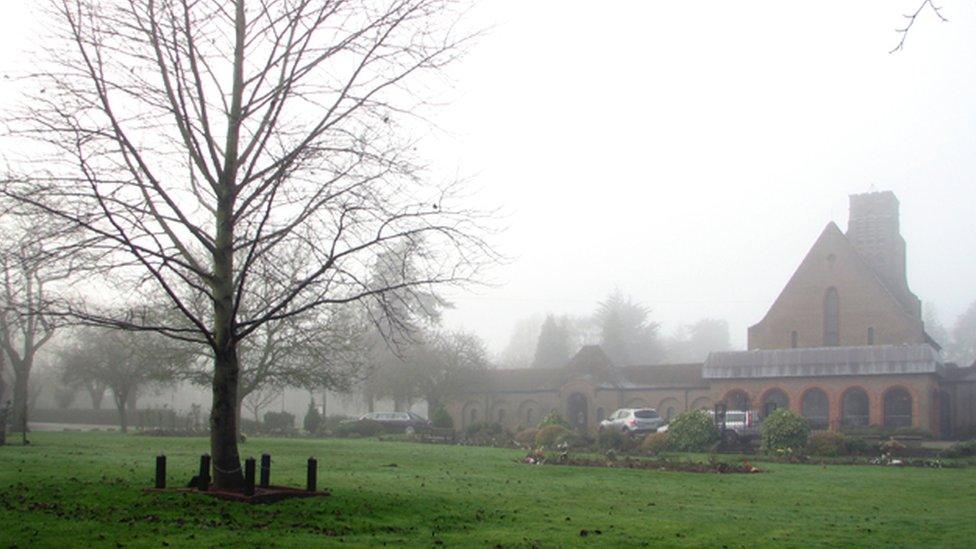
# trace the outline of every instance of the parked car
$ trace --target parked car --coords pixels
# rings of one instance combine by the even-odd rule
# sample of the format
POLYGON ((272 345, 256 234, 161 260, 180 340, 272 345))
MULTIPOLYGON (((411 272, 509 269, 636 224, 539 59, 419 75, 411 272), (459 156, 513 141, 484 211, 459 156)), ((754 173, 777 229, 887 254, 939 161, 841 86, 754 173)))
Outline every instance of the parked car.
POLYGON ((615 430, 627 435, 650 433, 655 431, 665 422, 655 409, 647 408, 626 408, 617 410, 600 423, 599 430, 604 431, 615 430))
POLYGON ((411 434, 431 427, 430 421, 412 412, 370 412, 359 417, 356 421, 370 420, 381 424, 385 428, 389 430, 411 434))
MULTIPOLYGON (((757 412, 750 410, 728 410, 725 414, 725 432, 722 434, 726 442, 733 442, 749 440, 760 436, 760 427, 761 421, 757 412)), ((714 411, 710 411, 709 413, 714 417, 714 411)), ((717 425, 720 429, 722 425, 717 425)))

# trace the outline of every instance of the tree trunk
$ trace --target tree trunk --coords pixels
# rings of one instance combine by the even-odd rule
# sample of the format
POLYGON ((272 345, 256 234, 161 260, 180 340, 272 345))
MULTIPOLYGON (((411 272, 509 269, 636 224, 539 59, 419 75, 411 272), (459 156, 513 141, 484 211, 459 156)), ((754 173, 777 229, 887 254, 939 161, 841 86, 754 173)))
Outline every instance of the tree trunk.
POLYGON ((11 424, 13 431, 26 431, 29 399, 28 382, 28 370, 21 368, 16 368, 15 373, 13 392, 13 419, 11 424))
POLYGON ((4 373, 6 365, 6 353, 2 350, 0 350, 0 409, 4 406, 6 402, 4 399, 6 392, 6 384, 4 380, 4 373))
POLYGON ((101 388, 93 386, 88 386, 87 389, 89 393, 92 403, 92 408, 95 410, 100 410, 101 405, 103 397, 105 392, 105 388, 101 388))
POLYGON ((213 333, 214 357, 213 400, 210 420, 213 479, 215 487, 226 490, 243 490, 244 482, 238 448, 239 428, 237 418, 239 371, 235 309, 234 242, 234 212, 238 155, 244 86, 244 55, 246 30, 244 0, 236 0, 235 5, 235 39, 233 81, 224 155, 224 164, 217 187, 217 201, 215 215, 215 235, 212 255, 213 261, 213 273, 211 285, 213 293, 214 321, 213 333))
POLYGON ((127 433, 126 405, 127 401, 124 395, 116 395, 115 398, 116 405, 119 416, 120 426, 120 431, 123 433, 127 433))
POLYGON ((240 459, 237 446, 239 434, 237 419, 237 382, 238 368, 236 348, 232 348, 229 353, 221 353, 216 356, 213 389, 213 401, 210 420, 211 434, 211 449, 214 485, 220 489, 235 490, 243 489, 243 477, 240 465, 240 459))
MULTIPOLYGON (((242 408, 244 396, 238 395, 237 399, 235 415, 239 432, 242 425, 241 421, 242 417, 242 408)), ((241 431, 238 438, 239 442, 244 442, 244 435, 241 431)))

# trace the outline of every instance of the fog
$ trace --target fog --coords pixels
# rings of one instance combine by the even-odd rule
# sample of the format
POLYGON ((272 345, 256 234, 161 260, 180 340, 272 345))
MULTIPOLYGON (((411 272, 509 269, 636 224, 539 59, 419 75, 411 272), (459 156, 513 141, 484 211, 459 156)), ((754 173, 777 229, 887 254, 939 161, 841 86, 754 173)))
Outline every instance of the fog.
POLYGON ((506 213, 499 247, 512 261, 490 273, 493 287, 451 296, 456 308, 447 315, 448 324, 479 332, 496 352, 503 349, 517 320, 537 313, 587 315, 615 286, 651 308, 665 333, 703 317, 727 318, 734 346, 745 347, 746 327, 759 321, 829 220, 846 229, 848 194, 891 189, 901 202, 901 231, 907 242, 909 286, 924 302, 934 304, 944 323, 950 324, 976 296, 974 196, 976 85, 970 54, 976 47, 976 6, 962 2, 945 2, 946 24, 927 11, 921 15, 901 51, 888 53, 900 40, 895 30, 917 3, 901 1, 789 3, 773 2, 616 3, 611 4, 493 1, 481 4, 476 15, 496 24, 455 71, 456 96, 437 121, 443 130, 430 138, 444 172, 472 175, 484 201, 500 205, 506 213))
MULTIPOLYGON (((609 4, 493 1, 475 7, 468 22, 487 31, 448 74, 452 83, 420 144, 439 178, 470 178, 480 205, 501 210, 497 222, 505 228, 492 241, 508 261, 482 274, 486 285, 447 293, 454 307, 445 314, 445 326, 478 333, 496 356, 505 348, 517 323, 549 314, 585 317, 616 288, 649 308, 664 336, 705 317, 728 320, 733 347, 745 347, 746 327, 760 320, 825 225, 831 220, 846 228, 848 194, 892 189, 901 203, 901 232, 907 242, 909 287, 949 325, 976 297, 974 189, 976 130, 976 74, 968 55, 976 49, 976 6, 962 2, 945 3, 946 23, 923 11, 901 51, 890 52, 898 43, 904 14, 918 6, 915 1, 785 3, 777 2, 614 3, 609 4)), ((36 23, 25 4, 10 4, 0 25, 4 74, 20 69, 36 23)), ((205 389, 179 395, 146 396, 143 402, 181 407, 208 399, 205 389)), ((363 406, 330 399, 341 411, 358 410, 363 406)), ((295 397, 291 409, 300 414, 308 400, 295 397)), ((5 84, 0 97, 10 102, 14 92, 5 84)))

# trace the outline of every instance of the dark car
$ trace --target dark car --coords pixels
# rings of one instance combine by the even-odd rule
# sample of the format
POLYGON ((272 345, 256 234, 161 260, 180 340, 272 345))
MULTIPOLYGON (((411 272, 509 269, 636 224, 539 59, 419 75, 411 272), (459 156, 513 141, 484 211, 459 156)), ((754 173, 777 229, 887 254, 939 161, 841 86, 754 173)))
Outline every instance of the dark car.
POLYGON ((368 420, 374 421, 380 424, 386 429, 390 431, 403 432, 409 434, 430 428, 431 424, 428 420, 412 412, 370 412, 358 418, 359 421, 368 420))

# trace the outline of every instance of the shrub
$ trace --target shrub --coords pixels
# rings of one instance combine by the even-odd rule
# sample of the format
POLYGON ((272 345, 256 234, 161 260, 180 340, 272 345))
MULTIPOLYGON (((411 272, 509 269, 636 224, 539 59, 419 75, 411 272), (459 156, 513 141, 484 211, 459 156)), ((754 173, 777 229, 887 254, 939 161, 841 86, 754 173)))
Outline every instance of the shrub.
POLYGON ((534 447, 538 429, 534 428, 525 428, 516 433, 515 438, 516 442, 525 447, 534 447))
POLYGON ((828 431, 814 433, 810 436, 807 443, 806 452, 810 455, 824 457, 834 457, 840 455, 847 454, 847 437, 839 433, 828 431))
POLYGON ((363 419, 341 423, 336 427, 336 434, 342 436, 361 436, 365 437, 374 436, 384 433, 385 429, 383 425, 376 421, 368 419, 363 419))
POLYGON ((557 425, 569 430, 571 429, 571 425, 566 421, 562 417, 556 410, 551 410, 539 424, 540 428, 551 425, 557 425))
POLYGON ((651 433, 645 437, 640 446, 641 452, 651 455, 657 455, 668 450, 669 448, 669 432, 662 432, 658 433, 651 433))
POLYGON ((492 436, 493 435, 499 434, 504 431, 503 427, 498 423, 483 421, 475 422, 469 425, 465 430, 465 435, 469 437, 484 435, 492 436))
POLYGON ((535 440, 536 446, 546 448, 555 448, 560 438, 565 434, 571 432, 567 428, 557 424, 549 424, 538 429, 535 440))
POLYGON ((286 433, 294 430, 295 418, 293 414, 286 412, 267 412, 264 416, 263 427, 265 432, 272 433, 286 433))
POLYGON ((319 428, 319 432, 324 433, 332 434, 337 432, 341 424, 348 422, 353 418, 342 415, 330 415, 323 418, 319 428))
POLYGON ((668 438, 671 448, 680 451, 704 451, 718 441, 720 436, 718 429, 714 424, 710 415, 705 410, 695 410, 680 414, 670 422, 668 430, 668 438))
POLYGON ((801 416, 787 409, 776 409, 766 418, 761 429, 762 449, 767 452, 799 451, 805 448, 810 434, 810 427, 808 422, 801 416))
POLYGON ((605 430, 598 433, 596 440, 596 444, 600 449, 605 450, 612 449, 616 451, 628 451, 633 449, 638 444, 635 440, 628 436, 626 436, 616 430, 605 430))
POLYGON ((896 440, 889 440, 882 443, 879 447, 880 452, 883 454, 887 454, 893 456, 900 456, 905 453, 906 447, 904 444, 896 440))
POLYGON ((943 452, 943 456, 952 458, 961 457, 969 457, 976 456, 976 440, 969 440, 967 441, 958 442, 943 452))
POLYGON ((435 428, 454 429, 454 424, 453 419, 443 405, 439 405, 432 411, 430 420, 433 427, 435 428))
POLYGON ((559 448, 574 449, 583 448, 589 446, 591 441, 584 436, 574 431, 567 431, 559 436, 556 440, 556 447, 559 448))
POLYGON ((845 436, 845 451, 847 455, 873 455, 877 453, 877 447, 861 437, 853 436, 845 436))
POLYGON ((925 429, 910 427, 902 427, 894 428, 875 425, 869 426, 852 426, 842 427, 841 431, 846 434, 871 438, 908 437, 918 437, 924 439, 930 439, 934 437, 931 432, 925 429))
POLYGON ((240 418, 240 432, 247 434, 251 434, 258 433, 261 429, 261 425, 259 422, 252 419, 244 418, 240 418))
POLYGON ((928 440, 933 438, 932 433, 925 429, 909 427, 902 427, 900 428, 896 428, 890 431, 890 436, 901 437, 917 437, 928 440))
POLYGON ((310 402, 309 407, 303 421, 303 429, 310 434, 317 434, 322 423, 322 418, 315 404, 314 398, 310 402))
POLYGON ((475 422, 467 427, 464 434, 466 442, 470 444, 485 446, 510 446, 513 439, 511 434, 505 430, 501 424, 492 422, 475 422))

